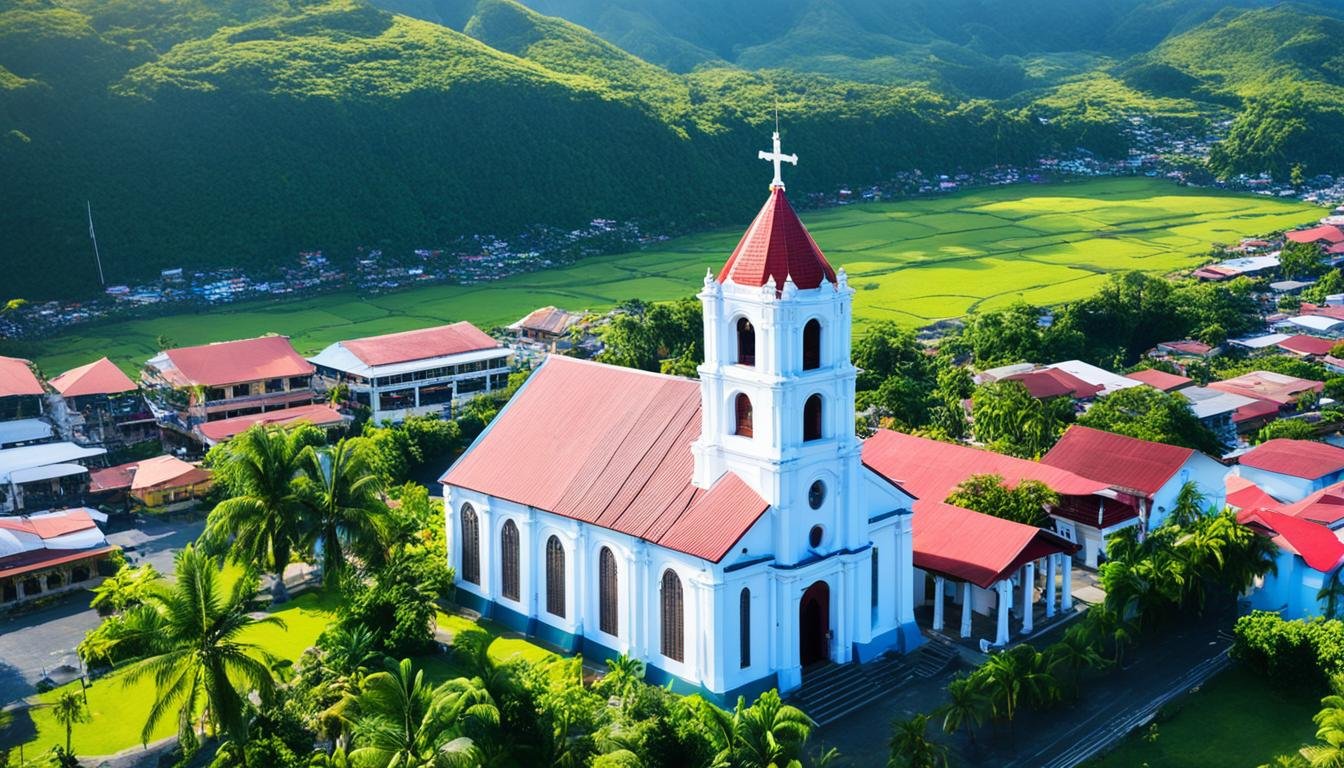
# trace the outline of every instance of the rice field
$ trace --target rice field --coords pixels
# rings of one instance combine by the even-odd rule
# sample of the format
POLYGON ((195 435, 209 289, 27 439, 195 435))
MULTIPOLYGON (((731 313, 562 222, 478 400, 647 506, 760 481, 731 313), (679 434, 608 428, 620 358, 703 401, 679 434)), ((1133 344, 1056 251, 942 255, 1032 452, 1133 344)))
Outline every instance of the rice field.
MULTIPOLYGON (((1108 273, 1135 269, 1162 274, 1196 265, 1214 242, 1228 242, 1313 221, 1322 210, 1300 202, 1182 187, 1152 178, 1118 178, 993 188, 940 197, 846 206, 803 214, 804 221, 834 266, 845 268, 855 289, 855 327, 886 318, 912 327, 1022 300, 1048 305, 1083 297, 1096 290, 1108 273)), ((694 294, 707 269, 721 266, 756 211, 743 210, 740 224, 723 230, 675 239, 649 250, 587 259, 578 264, 477 286, 430 286, 370 298, 347 293, 281 303, 256 303, 208 312, 87 326, 57 338, 4 346, 5 353, 34 358, 49 376, 105 355, 130 372, 156 352, 155 337, 163 335, 180 345, 247 337, 272 332, 290 335, 301 353, 311 354, 334 341, 466 319, 484 328, 508 324, 536 307, 552 304, 572 310, 604 310, 625 299, 665 300, 694 294)))

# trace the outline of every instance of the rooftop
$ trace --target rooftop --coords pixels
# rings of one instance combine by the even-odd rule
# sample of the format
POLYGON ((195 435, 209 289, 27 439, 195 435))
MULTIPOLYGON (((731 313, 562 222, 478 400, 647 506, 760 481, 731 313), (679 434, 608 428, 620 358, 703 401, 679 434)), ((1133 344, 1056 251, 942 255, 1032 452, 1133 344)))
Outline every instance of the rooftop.
POLYGON ((75 397, 104 394, 109 395, 133 391, 137 388, 135 383, 105 356, 96 361, 67 371, 50 380, 50 385, 59 393, 65 397, 75 397))
POLYGON ((1277 346, 1288 351, 1304 355, 1317 356, 1323 356, 1328 355, 1338 341, 1305 335, 1293 335, 1279 342, 1277 346))
POLYGON ((479 350, 498 348, 500 343, 468 322, 463 321, 448 325, 338 342, 342 346, 362 362, 373 367, 462 354, 479 350))
POLYGON ((1158 369, 1144 369, 1125 374, 1126 377, 1164 392, 1174 391, 1193 383, 1193 379, 1187 377, 1169 373, 1158 369))
POLYGON ((176 386, 216 386, 287 377, 308 375, 314 372, 313 365, 297 354, 286 336, 266 336, 244 340, 230 341, 167 350, 149 361, 149 365, 156 367, 176 386))
POLYGON ((30 361, 24 359, 0 356, 0 397, 42 395, 44 391, 41 384, 32 370, 30 361))
POLYGON ((1321 225, 1311 228, 1286 232, 1285 236, 1288 240, 1299 243, 1325 242, 1330 244, 1344 242, 1344 234, 1339 227, 1331 225, 1321 225))
POLYGON ((1054 368, 1043 369, 1005 375, 998 381, 1016 381, 1021 383, 1034 398, 1045 399, 1065 395, 1078 399, 1085 399, 1094 397, 1102 391, 1103 387, 1083 380, 1065 370, 1054 368))
POLYGON ((836 283, 835 272, 790 205, 782 188, 776 187, 771 190, 770 196, 718 274, 718 282, 731 281, 739 285, 750 286, 773 285, 778 292, 782 290, 786 279, 791 279, 799 289, 815 289, 825 282, 836 283))
POLYGON ((306 423, 319 427, 333 426, 343 423, 346 419, 340 412, 328 405, 318 403, 206 422, 197 426, 197 430, 212 444, 225 441, 257 424, 264 424, 286 426, 306 423))
POLYGON ((1332 530, 1324 525, 1269 509, 1246 509, 1238 513, 1238 521, 1273 537, 1274 542, 1282 549, 1301 556, 1308 566, 1320 572, 1330 572, 1344 560, 1344 545, 1332 530))
POLYGON ((1222 381, 1210 382, 1209 387, 1217 390, 1273 402, 1281 406, 1293 403, 1301 393, 1308 391, 1323 392, 1323 382, 1312 381, 1270 371, 1254 371, 1243 375, 1222 381))
POLYGON ((1062 370, 1083 381, 1100 387, 1099 395, 1104 395, 1123 389, 1139 386, 1139 383, 1123 376, 1079 360, 1071 360, 1050 364, 1047 368, 1062 370))
POLYGON ((563 310, 553 306, 546 306, 533 311, 508 327, 512 330, 526 330, 553 335, 558 335, 562 334, 581 319, 580 315, 563 310))
POLYGON ((1067 470, 1083 477, 1106 483, 1114 488, 1149 498, 1163 487, 1196 452, 1191 449, 1143 440, 1073 424, 1054 447, 1041 459, 1041 463, 1067 470))
POLYGON ((1344 470, 1344 449, 1316 441, 1287 439, 1280 438, 1264 442, 1239 457, 1239 463, 1244 466, 1299 478, 1313 480, 1344 470))

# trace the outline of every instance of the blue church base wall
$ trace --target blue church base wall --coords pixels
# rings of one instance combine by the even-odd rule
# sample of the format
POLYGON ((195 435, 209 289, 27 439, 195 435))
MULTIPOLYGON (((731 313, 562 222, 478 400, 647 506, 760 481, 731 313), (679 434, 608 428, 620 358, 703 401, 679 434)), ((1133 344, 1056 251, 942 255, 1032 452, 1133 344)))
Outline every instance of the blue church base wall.
POLYGON ((853 659, 861 663, 868 663, 889 652, 910 653, 926 641, 922 633, 914 622, 910 622, 875 637, 869 643, 853 643, 853 659))

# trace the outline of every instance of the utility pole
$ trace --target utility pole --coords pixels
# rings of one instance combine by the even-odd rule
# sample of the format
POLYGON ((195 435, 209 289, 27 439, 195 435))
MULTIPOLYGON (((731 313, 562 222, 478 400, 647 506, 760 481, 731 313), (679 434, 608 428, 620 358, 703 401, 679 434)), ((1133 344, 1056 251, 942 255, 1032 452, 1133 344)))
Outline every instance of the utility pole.
POLYGON ((91 202, 86 200, 86 208, 88 216, 89 228, 89 232, 93 247, 99 276, 100 285, 105 287, 105 281, 96 239, 91 212, 91 202))

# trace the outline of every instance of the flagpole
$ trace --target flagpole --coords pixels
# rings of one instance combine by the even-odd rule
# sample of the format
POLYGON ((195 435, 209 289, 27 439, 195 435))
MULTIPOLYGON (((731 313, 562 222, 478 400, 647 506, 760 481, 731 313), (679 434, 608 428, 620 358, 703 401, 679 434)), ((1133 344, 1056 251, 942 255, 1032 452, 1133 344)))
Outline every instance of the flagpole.
POLYGON ((95 254, 99 277, 100 285, 105 286, 105 281, 96 239, 91 212, 91 202, 86 200, 86 207, 88 215, 89 228, 89 232, 95 254))

